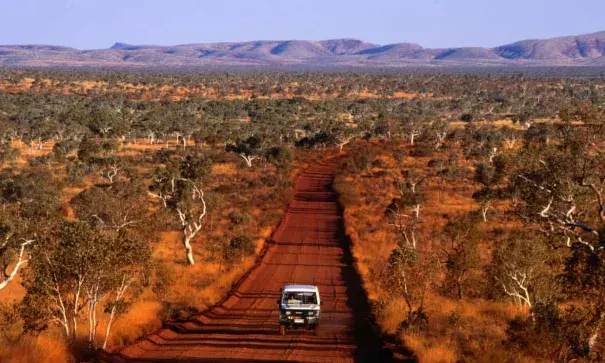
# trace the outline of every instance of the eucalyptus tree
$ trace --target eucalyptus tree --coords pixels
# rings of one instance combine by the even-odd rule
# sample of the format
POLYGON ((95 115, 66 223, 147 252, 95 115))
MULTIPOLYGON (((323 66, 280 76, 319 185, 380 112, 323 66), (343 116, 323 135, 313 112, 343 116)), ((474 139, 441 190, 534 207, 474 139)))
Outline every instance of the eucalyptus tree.
POLYGON ((203 187, 203 183, 207 180, 211 171, 211 161, 199 155, 189 155, 179 160, 172 160, 164 167, 156 169, 153 175, 153 182, 150 188, 150 194, 160 199, 166 209, 174 213, 181 227, 181 240, 186 253, 186 260, 189 265, 195 264, 192 241, 202 229, 204 220, 208 213, 208 205, 203 187))
POLYGON ((102 158, 98 162, 100 165, 100 169, 99 174, 101 178, 104 182, 108 184, 112 184, 120 181, 120 174, 122 174, 126 168, 126 163, 119 157, 114 155, 110 155, 102 158))
POLYGON ((475 171, 474 180, 481 185, 481 189, 474 192, 472 196, 480 205, 480 210, 483 220, 487 223, 487 215, 495 200, 503 197, 505 190, 503 183, 506 176, 506 159, 500 156, 494 159, 492 163, 486 162, 480 163, 476 166, 475 171))
POLYGON ((480 239, 480 235, 476 219, 465 215, 464 217, 448 222, 443 228, 438 237, 442 245, 442 251, 445 256, 444 263, 446 267, 446 274, 445 283, 446 289, 455 291, 454 295, 459 299, 464 298, 468 278, 471 271, 477 267, 478 259, 478 244, 480 239))
POLYGON ((596 253, 601 250, 600 230, 605 222, 605 197, 603 193, 605 178, 605 161, 604 157, 605 137, 604 117, 598 110, 582 108, 573 114, 573 118, 578 117, 584 122, 584 127, 578 127, 572 124, 571 118, 566 117, 557 127, 560 138, 556 144, 544 144, 540 145, 528 144, 515 159, 516 164, 510 177, 510 181, 519 213, 528 221, 538 223, 548 235, 561 237, 568 247, 579 244, 596 253))
POLYGON ((87 110, 82 102, 78 102, 63 110, 57 115, 57 120, 60 126, 56 131, 57 133, 57 141, 60 142, 68 140, 72 140, 75 142, 81 141, 88 132, 90 131, 87 125, 87 110))
POLYGON ((107 186, 93 186, 83 191, 71 200, 70 203, 73 207, 75 216, 80 220, 87 221, 92 225, 102 229, 114 230, 117 232, 133 227, 139 226, 143 223, 147 213, 148 197, 146 187, 142 181, 136 179, 134 180, 117 182, 107 186))
POLYGON ((397 245, 392 251, 389 257, 387 268, 387 277, 385 281, 385 287, 390 294, 397 297, 402 297, 406 307, 406 317, 399 327, 410 333, 417 333, 422 329, 426 328, 428 323, 428 316, 425 311, 425 306, 429 290, 435 285, 439 271, 440 265, 436 254, 427 253, 423 254, 400 239, 397 245))
POLYGON ((150 255, 148 243, 125 232, 106 234, 84 222, 64 223, 58 232, 45 236, 45 241, 36 245, 31 253, 32 257, 23 282, 27 292, 24 301, 24 317, 27 328, 45 329, 47 325, 58 325, 68 340, 73 341, 78 338, 79 325, 85 314, 88 324, 88 342, 92 349, 97 348, 97 329, 100 321, 98 317, 99 307, 104 304, 103 310, 108 314, 104 339, 102 347, 106 347, 116 316, 124 312, 128 305, 125 302, 127 290, 133 285, 150 255))
POLYGON ((468 124, 465 128, 464 132, 457 133, 464 152, 467 157, 472 157, 486 160, 488 162, 493 162, 494 158, 502 153, 502 135, 496 127, 492 125, 487 126, 472 124, 468 124))
POLYGON ((6 173, 0 174, 0 200, 1 204, 0 217, 0 267, 1 271, 0 280, 0 289, 5 288, 16 276, 28 261, 27 254, 35 244, 39 243, 43 235, 53 229, 59 218, 58 212, 60 204, 59 193, 59 187, 52 177, 45 173, 29 172, 16 175, 6 173))
POLYGON ((426 184, 426 179, 419 175, 408 171, 405 181, 396 181, 395 185, 398 195, 392 199, 391 203, 386 208, 385 213, 389 224, 399 235, 402 241, 412 249, 416 249, 417 243, 416 229, 420 218, 420 211, 421 207, 426 201, 427 196, 425 188, 426 184))
POLYGON ((423 134, 428 125, 427 121, 419 117, 415 116, 411 116, 403 120, 401 126, 403 134, 409 141, 409 143, 412 147, 414 145, 417 138, 423 134))
POLYGON ((124 119, 117 110, 108 106, 97 106, 90 112, 89 117, 88 126, 91 132, 104 138, 111 138, 109 137, 117 138, 126 134, 129 132, 130 125, 124 119))
POLYGON ((360 133, 350 126, 343 125, 339 126, 332 129, 331 131, 334 136, 335 142, 338 147, 340 152, 342 152, 344 147, 356 138, 360 133))
POLYGON ((426 139, 433 140, 434 144, 434 148, 438 150, 444 145, 447 139, 451 132, 451 130, 449 122, 445 120, 439 119, 431 122, 429 128, 428 126, 427 132, 431 135, 426 139))
POLYGON ((507 126, 503 126, 500 131, 502 135, 503 141, 506 148, 510 150, 514 149, 519 144, 523 137, 523 131, 507 126))
POLYGON ((0 215, 1 219, 0 226, 0 290, 6 288, 11 281, 16 277, 23 265, 27 263, 26 250, 35 241, 34 236, 29 237, 19 237, 19 224, 11 220, 15 218, 11 216, 12 210, 4 208, 0 215))
POLYGON ((264 146, 264 140, 260 136, 252 135, 242 139, 237 140, 235 144, 230 144, 226 146, 226 150, 235 153, 243 159, 248 167, 250 168, 253 166, 252 162, 260 157, 261 157, 264 146))
POLYGON ((550 143, 552 139, 556 137, 557 132, 556 128, 553 124, 549 123, 536 123, 524 131, 523 135, 524 141, 528 144, 533 144, 538 146, 550 143))
POLYGON ((281 179, 283 175, 291 166, 291 163, 294 158, 292 150, 286 145, 282 146, 275 146, 267 150, 266 155, 267 160, 271 163, 275 165, 278 175, 281 179))
POLYGON ((492 254, 492 262, 486 269, 493 288, 498 289, 507 297, 519 306, 523 306, 531 310, 536 303, 555 301, 558 297, 554 273, 549 265, 555 256, 552 252, 552 249, 541 236, 530 233, 513 233, 505 242, 496 246, 492 254))
POLYGON ((389 117, 386 112, 381 112, 375 120, 369 120, 369 126, 371 134, 376 137, 390 139, 399 135, 401 130, 401 126, 399 122, 392 117, 389 117))

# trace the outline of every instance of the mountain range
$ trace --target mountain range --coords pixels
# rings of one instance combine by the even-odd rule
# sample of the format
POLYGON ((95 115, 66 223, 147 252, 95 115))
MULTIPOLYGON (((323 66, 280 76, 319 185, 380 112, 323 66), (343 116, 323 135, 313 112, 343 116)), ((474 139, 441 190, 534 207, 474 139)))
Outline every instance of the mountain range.
POLYGON ((605 66, 605 32, 538 40, 525 40, 493 48, 473 47, 431 49, 412 43, 403 43, 379 45, 355 39, 339 39, 320 41, 290 40, 286 41, 262 41, 190 44, 171 46, 137 45, 117 43, 108 49, 84 50, 61 46, 41 45, 0 45, 0 66, 15 67, 93 67, 116 68, 138 67, 147 68, 191 67, 210 68, 249 67, 278 67, 322 68, 355 67, 381 68, 406 67, 541 66, 605 66))

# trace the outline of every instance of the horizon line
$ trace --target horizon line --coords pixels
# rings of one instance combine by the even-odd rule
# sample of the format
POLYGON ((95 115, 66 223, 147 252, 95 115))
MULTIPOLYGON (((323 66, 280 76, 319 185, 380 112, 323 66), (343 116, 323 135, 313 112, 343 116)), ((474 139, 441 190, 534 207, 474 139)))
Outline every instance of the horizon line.
POLYGON ((311 42, 322 42, 342 40, 352 40, 373 45, 377 47, 384 47, 392 45, 404 44, 417 45, 425 49, 451 49, 474 48, 492 49, 511 44, 527 41, 534 41, 549 40, 573 37, 587 36, 605 33, 605 30, 593 32, 570 35, 555 36, 546 38, 526 38, 491 47, 478 45, 474 46, 462 46, 446 47, 426 48, 419 43, 411 42, 399 42, 383 44, 376 43, 353 37, 332 38, 315 40, 311 39, 284 39, 280 40, 276 39, 261 39, 237 41, 195 42, 163 45, 159 44, 138 44, 120 41, 115 42, 107 48, 78 48, 71 46, 58 44, 24 43, 0 44, 0 47, 54 47, 67 48, 79 51, 110 50, 117 45, 144 47, 173 47, 197 45, 224 44, 235 44, 259 42, 288 42, 292 41, 311 42))

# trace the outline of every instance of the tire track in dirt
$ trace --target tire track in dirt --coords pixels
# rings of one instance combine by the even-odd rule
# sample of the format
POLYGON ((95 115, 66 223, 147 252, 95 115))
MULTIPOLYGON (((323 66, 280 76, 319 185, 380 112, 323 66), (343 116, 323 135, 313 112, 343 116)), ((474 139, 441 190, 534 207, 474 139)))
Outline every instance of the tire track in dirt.
POLYGON ((226 298, 204 313, 185 323, 174 323, 126 348, 109 360, 123 361, 274 362, 285 361, 312 362, 390 361, 388 354, 384 354, 377 332, 369 322, 369 306, 358 275, 354 268, 348 241, 343 232, 342 214, 332 184, 340 163, 340 157, 331 157, 306 169, 296 183, 294 198, 290 203, 282 221, 273 234, 272 240, 257 264, 226 298), (311 331, 299 330, 288 331, 286 336, 279 335, 276 302, 281 287, 289 283, 318 285, 323 300, 320 336, 315 337, 311 331))

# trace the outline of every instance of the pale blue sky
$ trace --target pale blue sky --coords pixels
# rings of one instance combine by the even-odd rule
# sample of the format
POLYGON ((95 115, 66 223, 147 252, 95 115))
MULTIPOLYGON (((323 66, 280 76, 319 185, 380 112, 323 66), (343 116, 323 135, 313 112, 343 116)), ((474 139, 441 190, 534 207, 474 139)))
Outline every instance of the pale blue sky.
POLYGON ((308 39, 315 40, 350 37, 382 44, 401 42, 415 42, 427 47, 476 46, 495 46, 522 39, 581 34, 605 30, 605 0, 319 0, 57 0, 0 0, 0 44, 47 44, 73 46, 81 49, 106 48, 119 41, 135 44, 154 44, 165 45, 225 41, 308 39))

